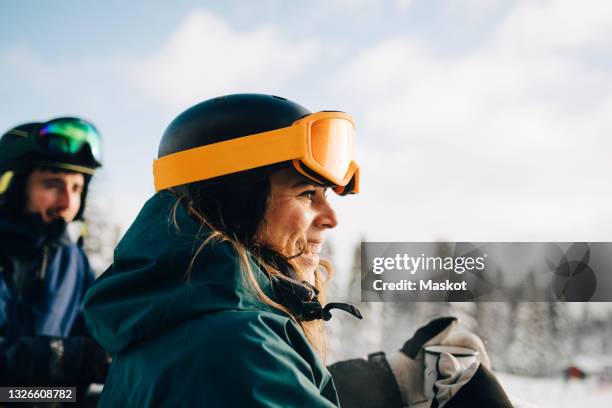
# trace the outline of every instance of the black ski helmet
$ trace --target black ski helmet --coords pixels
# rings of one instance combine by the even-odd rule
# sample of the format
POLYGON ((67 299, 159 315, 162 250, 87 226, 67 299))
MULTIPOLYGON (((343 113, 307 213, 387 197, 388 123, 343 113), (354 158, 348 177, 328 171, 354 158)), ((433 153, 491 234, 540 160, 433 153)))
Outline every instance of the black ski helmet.
POLYGON ((96 168, 100 167, 101 163, 96 159, 91 151, 91 147, 84 147, 75 154, 50 153, 39 147, 36 140, 38 130, 47 124, 59 121, 69 121, 82 122, 95 129, 92 125, 82 119, 70 117, 63 117, 53 119, 47 122, 30 122, 15 127, 7 131, 0 139, 0 209, 13 213, 20 213, 23 209, 26 201, 25 190, 26 182, 32 170, 38 167, 55 169, 76 172, 83 174, 85 180, 84 187, 81 197, 81 205, 75 219, 81 219, 84 211, 89 183, 96 168))
MULTIPOLYGON (((311 113, 308 109, 294 102, 278 96, 259 94, 233 94, 204 101, 186 110, 173 120, 164 133, 158 151, 158 158, 181 151, 289 126, 297 120, 311 113)), ((269 189, 269 176, 272 171, 290 165, 289 161, 265 166, 171 188, 176 192, 192 199, 195 206, 202 210, 211 226, 228 234, 249 246, 263 217, 269 189)))
POLYGON ((294 102, 278 96, 259 94, 233 94, 204 101, 186 110, 173 120, 164 133, 158 151, 158 158, 184 150, 289 126, 297 120, 311 113, 308 109, 294 102))
POLYGON ((41 124, 41 122, 32 122, 22 124, 11 129, 0 137, 0 174, 8 170, 17 170, 23 167, 27 167, 31 164, 28 159, 32 159, 33 150, 33 145, 29 139, 34 132, 41 124))

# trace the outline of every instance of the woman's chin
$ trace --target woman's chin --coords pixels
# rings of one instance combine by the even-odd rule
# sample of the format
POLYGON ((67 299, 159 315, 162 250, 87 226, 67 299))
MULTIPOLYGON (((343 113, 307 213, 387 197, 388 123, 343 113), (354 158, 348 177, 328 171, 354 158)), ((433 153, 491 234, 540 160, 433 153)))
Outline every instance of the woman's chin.
POLYGON ((310 276, 314 276, 314 272, 319 265, 319 261, 320 259, 318 254, 310 253, 312 254, 305 254, 301 255, 298 259, 298 263, 303 272, 310 276))

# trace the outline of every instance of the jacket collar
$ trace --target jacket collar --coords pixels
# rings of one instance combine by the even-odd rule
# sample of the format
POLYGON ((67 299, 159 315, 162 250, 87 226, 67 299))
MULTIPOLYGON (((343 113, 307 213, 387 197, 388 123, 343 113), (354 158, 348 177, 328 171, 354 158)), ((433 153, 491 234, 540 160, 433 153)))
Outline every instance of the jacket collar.
POLYGON ((71 242, 67 232, 66 223, 61 217, 50 223, 45 223, 39 214, 27 214, 16 216, 10 216, 2 212, 0 215, 0 238, 3 242, 4 249, 10 252, 21 254, 31 254, 40 251, 43 246, 48 245, 66 245, 71 242))

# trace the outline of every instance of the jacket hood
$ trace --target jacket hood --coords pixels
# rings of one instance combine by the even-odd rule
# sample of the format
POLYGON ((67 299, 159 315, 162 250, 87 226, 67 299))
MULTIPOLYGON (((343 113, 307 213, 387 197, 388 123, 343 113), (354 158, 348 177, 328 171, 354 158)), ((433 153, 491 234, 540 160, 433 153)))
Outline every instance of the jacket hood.
MULTIPOLYGON (((118 352, 135 342, 143 340, 180 323, 201 314, 225 310, 265 310, 284 315, 283 313, 263 303, 247 281, 245 273, 241 270, 236 253, 229 242, 210 241, 198 252, 199 248, 209 235, 208 231, 189 216, 173 194, 167 191, 162 191, 153 196, 145 205, 115 250, 114 262, 87 293, 85 299, 85 320, 92 334, 105 349, 113 353, 118 352), (186 275, 190 262, 195 257, 189 279, 186 275)), ((251 267, 261 288, 267 295, 271 297, 271 285, 265 274, 250 260, 251 267)))

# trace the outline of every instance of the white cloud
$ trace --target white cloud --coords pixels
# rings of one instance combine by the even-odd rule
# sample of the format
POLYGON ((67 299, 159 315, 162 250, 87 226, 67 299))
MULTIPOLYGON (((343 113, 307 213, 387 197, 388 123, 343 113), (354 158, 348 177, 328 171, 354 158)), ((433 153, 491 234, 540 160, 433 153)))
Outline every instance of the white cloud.
POLYGON ((452 239, 512 240, 539 239, 546 240, 609 239, 608 229, 598 223, 608 219, 612 198, 608 191, 612 163, 609 159, 612 90, 608 85, 612 79, 612 72, 600 69, 592 62, 592 55, 610 54, 612 23, 612 6, 602 2, 595 7, 568 1, 551 2, 527 1, 518 4, 508 13, 492 36, 484 40, 480 48, 452 58, 429 53, 428 45, 415 37, 403 36, 388 39, 362 52, 340 75, 345 79, 336 90, 352 101, 361 101, 359 123, 360 135, 370 135, 363 173, 363 191, 378 199, 368 205, 368 214, 377 214, 376 220, 364 213, 359 215, 366 231, 377 231, 376 239, 436 239, 436 233, 452 239))
POLYGON ((400 11, 404 11, 408 9, 414 2, 414 0, 395 0, 395 4, 396 8, 400 11))
MULTIPOLYGON (((50 100, 50 109, 46 109, 44 115, 65 114, 80 114, 88 112, 106 110, 105 102, 123 100, 119 96, 123 90, 121 80, 124 74, 123 66, 132 62, 118 57, 99 56, 77 57, 63 59, 55 58, 46 58, 34 52, 30 47, 22 46, 15 46, 8 49, 6 54, 0 57, 0 72, 6 80, 2 85, 10 92, 19 93, 15 97, 27 95, 34 106, 41 100, 50 100)), ((38 113, 30 106, 26 106, 30 116, 38 113)))
POLYGON ((460 19, 465 23, 467 20, 472 21, 491 17, 491 13, 493 13, 508 3, 509 0, 461 0, 463 1, 448 0, 445 4, 445 12, 448 14, 460 19))
POLYGON ((386 39, 375 46, 363 51, 338 75, 338 89, 365 98, 392 98, 400 95, 407 90, 414 87, 438 65, 416 42, 404 37, 395 37, 386 39))
POLYGON ((610 47, 609 40, 612 34, 612 3, 605 0, 592 0, 587 3, 570 0, 543 1, 538 0, 521 1, 518 5, 499 28, 499 38, 504 45, 505 50, 509 53, 513 51, 524 54, 535 52, 543 52, 578 51, 586 47, 610 47))
POLYGON ((251 31, 243 32, 235 30, 220 18, 206 11, 196 11, 189 15, 166 43, 162 45, 157 53, 132 67, 132 75, 143 87, 163 101, 182 107, 207 98, 238 91, 270 91, 298 75, 307 63, 311 61, 317 50, 317 45, 311 41, 295 41, 286 39, 284 35, 273 27, 263 25, 251 31))

